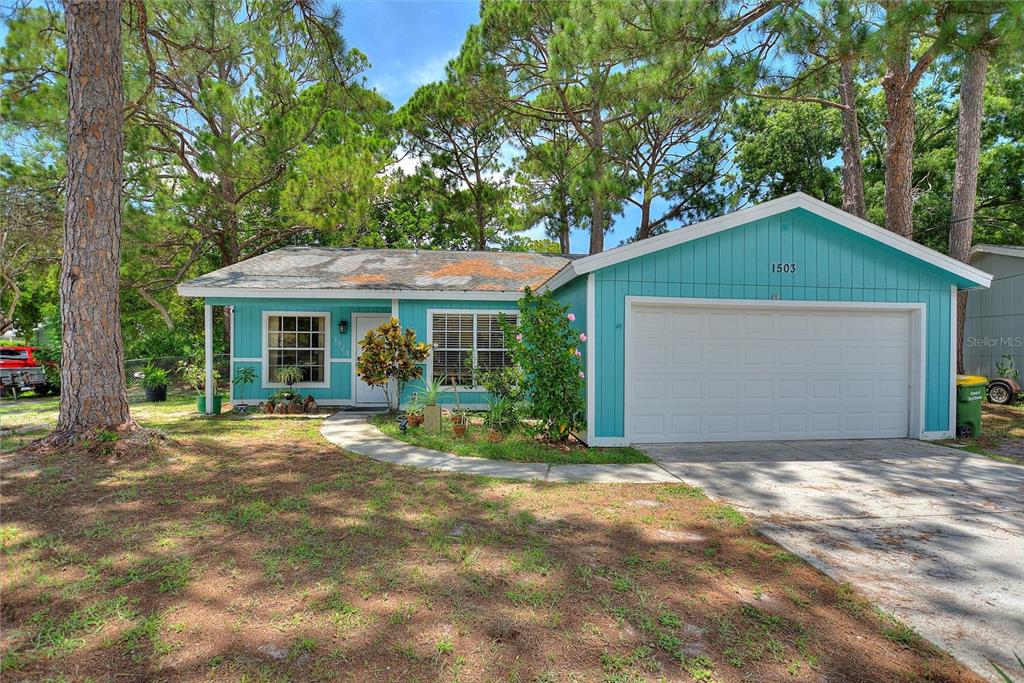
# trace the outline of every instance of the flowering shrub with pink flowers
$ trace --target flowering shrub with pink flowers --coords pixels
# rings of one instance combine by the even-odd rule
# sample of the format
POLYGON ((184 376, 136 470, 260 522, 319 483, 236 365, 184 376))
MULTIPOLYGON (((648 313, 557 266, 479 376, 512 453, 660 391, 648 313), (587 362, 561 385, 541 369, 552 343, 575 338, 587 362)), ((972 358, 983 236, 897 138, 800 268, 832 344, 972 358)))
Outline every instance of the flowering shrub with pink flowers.
POLYGON ((516 328, 505 327, 506 343, 517 366, 521 369, 523 386, 529 404, 527 410, 530 416, 538 420, 543 433, 549 440, 562 441, 573 431, 581 430, 585 425, 585 379, 580 349, 586 342, 586 335, 577 333, 570 324, 576 317, 549 292, 537 296, 528 287, 518 302, 519 316, 516 328))

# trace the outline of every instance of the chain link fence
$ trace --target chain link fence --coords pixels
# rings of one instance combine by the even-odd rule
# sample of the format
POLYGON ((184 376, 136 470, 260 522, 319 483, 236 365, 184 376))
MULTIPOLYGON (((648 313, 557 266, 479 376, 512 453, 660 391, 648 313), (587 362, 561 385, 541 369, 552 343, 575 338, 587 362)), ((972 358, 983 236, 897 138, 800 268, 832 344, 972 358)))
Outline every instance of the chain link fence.
MULTIPOLYGON (((186 356, 165 356, 150 358, 126 359, 125 364, 126 383, 129 387, 141 385, 141 374, 144 368, 151 364, 168 372, 171 382, 181 382, 179 369, 181 362, 191 360, 186 356)), ((221 386, 226 386, 230 376, 230 354, 215 354, 213 359, 215 371, 219 373, 221 386)), ((204 362, 200 360, 200 365, 204 362)))

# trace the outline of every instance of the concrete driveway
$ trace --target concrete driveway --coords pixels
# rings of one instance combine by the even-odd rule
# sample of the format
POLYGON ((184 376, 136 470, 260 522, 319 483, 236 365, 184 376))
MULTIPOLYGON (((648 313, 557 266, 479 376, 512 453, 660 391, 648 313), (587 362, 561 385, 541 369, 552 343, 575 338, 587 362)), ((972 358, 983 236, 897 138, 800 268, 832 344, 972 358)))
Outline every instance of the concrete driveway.
POLYGON ((984 676, 995 679, 987 658, 1005 664, 1008 670, 1017 670, 1012 650, 1024 656, 1024 468, 942 446, 907 440, 757 442, 751 443, 646 445, 637 446, 679 478, 704 488, 711 496, 729 501, 756 519, 764 533, 837 579, 849 583, 984 676))

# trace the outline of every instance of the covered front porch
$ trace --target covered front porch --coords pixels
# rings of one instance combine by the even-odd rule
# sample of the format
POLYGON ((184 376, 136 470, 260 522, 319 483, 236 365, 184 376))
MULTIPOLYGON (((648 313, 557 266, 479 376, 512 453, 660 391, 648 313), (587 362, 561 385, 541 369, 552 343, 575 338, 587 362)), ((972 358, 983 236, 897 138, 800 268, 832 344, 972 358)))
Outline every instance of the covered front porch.
POLYGON ((289 385, 277 380, 277 371, 284 367, 298 367, 303 374, 291 387, 295 392, 312 396, 319 405, 380 407, 386 403, 381 388, 368 386, 356 377, 355 366, 359 351, 358 340, 399 312, 398 302, 393 300, 349 300, 221 299, 207 298, 204 305, 206 396, 207 415, 212 413, 215 394, 227 384, 227 399, 233 403, 255 404, 267 400, 289 385), (215 380, 214 347, 214 307, 222 307, 229 322, 229 376, 215 380), (243 368, 251 369, 256 381, 249 383, 235 381, 243 368))

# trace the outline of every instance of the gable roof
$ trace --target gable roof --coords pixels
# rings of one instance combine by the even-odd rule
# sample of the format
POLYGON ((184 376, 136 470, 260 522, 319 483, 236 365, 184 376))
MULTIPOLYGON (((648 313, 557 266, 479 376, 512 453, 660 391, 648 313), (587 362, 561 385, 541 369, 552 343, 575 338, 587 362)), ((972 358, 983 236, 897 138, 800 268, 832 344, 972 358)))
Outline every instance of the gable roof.
POLYGON ((698 239, 793 209, 800 208, 941 269, 961 279, 982 287, 989 287, 992 280, 991 275, 887 230, 803 193, 798 192, 719 217, 684 227, 650 238, 570 261, 556 274, 541 286, 540 291, 554 290, 580 275, 673 246, 698 239))
POLYGON ((183 296, 210 297, 280 297, 427 298, 470 292, 478 299, 517 299, 525 286, 537 287, 561 269, 570 259, 561 255, 519 252, 448 251, 309 247, 295 246, 278 249, 217 270, 180 284, 176 290, 183 296))
POLYGON ((1024 246, 998 245, 978 244, 971 248, 971 256, 981 253, 986 253, 1007 256, 1024 258, 1024 246))

